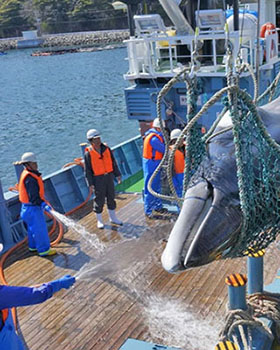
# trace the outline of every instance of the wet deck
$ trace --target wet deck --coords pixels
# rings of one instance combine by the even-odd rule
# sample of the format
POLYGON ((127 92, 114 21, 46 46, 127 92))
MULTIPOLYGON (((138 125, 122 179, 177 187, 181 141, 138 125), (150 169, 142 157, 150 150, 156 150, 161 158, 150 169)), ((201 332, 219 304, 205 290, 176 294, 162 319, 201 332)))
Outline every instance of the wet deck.
MULTIPOLYGON (((219 262, 178 275, 167 274, 160 266, 160 254, 164 246, 163 238, 167 237, 175 218, 171 215, 159 216, 157 220, 149 220, 144 217, 143 206, 137 195, 123 194, 118 197, 118 217, 124 221, 123 227, 110 226, 108 221, 104 231, 96 229, 95 217, 91 209, 91 203, 72 216, 90 232, 93 238, 96 234, 102 243, 110 247, 104 251, 103 255, 97 254, 96 248, 84 237, 71 229, 66 231, 63 239, 57 248, 59 254, 51 258, 41 258, 26 251, 26 246, 21 248, 8 259, 5 265, 5 275, 9 284, 20 285, 33 285, 55 279, 67 274, 75 274, 81 269, 97 268, 84 275, 87 279, 79 279, 73 289, 61 291, 43 304, 17 309, 21 335, 22 334, 29 350, 45 349, 68 350, 118 350, 127 338, 135 338, 171 346, 182 346, 187 344, 190 350, 204 350, 203 344, 196 348, 197 339, 204 337, 208 343, 205 349, 212 349, 211 339, 216 336, 221 327, 221 319, 225 312, 227 300, 227 291, 224 281, 226 275, 236 272, 246 273, 246 259, 238 259, 219 262), (188 322, 184 326, 184 334, 178 335, 181 330, 176 329, 179 315, 181 309, 188 313, 188 322), (123 238, 129 238, 144 234, 144 238, 122 243, 123 238), (205 318, 207 322, 209 334, 202 334, 205 318), (176 319, 170 321, 171 325, 165 324, 172 313, 176 319), (200 327, 195 335, 193 326, 196 322, 200 327)), ((265 256, 265 284, 272 282, 279 265, 278 249, 274 248, 269 250, 265 256)), ((187 320, 178 320, 180 325, 187 320)), ((108 220, 107 214, 103 217, 108 220)))

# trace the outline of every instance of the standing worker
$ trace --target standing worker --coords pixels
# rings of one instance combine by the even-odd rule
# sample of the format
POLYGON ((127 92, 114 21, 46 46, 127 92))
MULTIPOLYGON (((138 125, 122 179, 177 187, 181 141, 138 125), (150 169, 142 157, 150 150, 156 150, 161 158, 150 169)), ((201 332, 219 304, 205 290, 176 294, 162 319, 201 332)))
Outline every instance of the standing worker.
POLYGON ((75 277, 66 274, 64 277, 41 285, 36 287, 25 287, 0 285, 0 350, 24 350, 25 348, 22 342, 16 332, 14 325, 10 308, 14 307, 32 305, 41 303, 52 297, 54 294, 63 288, 66 289, 70 288, 75 282, 75 277))
MULTIPOLYGON (((185 148, 183 141, 184 143, 183 139, 176 151, 175 151, 173 167, 173 175, 172 177, 174 186, 177 194, 180 198, 182 197, 183 187, 184 172, 185 166, 185 148)), ((181 129, 175 129, 171 131, 170 138, 170 150, 172 150, 173 149, 175 144, 181 133, 181 129)))
POLYGON ((19 199, 22 204, 20 216, 27 225, 28 229, 28 241, 29 251, 34 252, 38 252, 39 256, 51 256, 56 254, 56 250, 50 248, 50 239, 49 239, 47 227, 44 216, 44 210, 49 212, 53 209, 45 202, 44 191, 44 186, 41 174, 38 170, 38 166, 35 154, 31 152, 27 152, 22 155, 21 159, 18 163, 23 165, 25 168, 21 174, 19 182, 19 199))
MULTIPOLYGON (((164 141, 163 136, 161 132, 159 117, 153 120, 152 128, 147 131, 144 136, 143 153, 143 161, 144 183, 144 212, 147 217, 152 218, 152 211, 163 213, 167 211, 164 207, 163 209, 162 201, 158 198, 152 195, 148 190, 148 183, 151 177, 155 170, 158 166, 163 156, 165 149, 164 141)), ((161 187, 161 176, 160 171, 154 179, 152 183, 152 188, 155 192, 160 193, 161 187)))
POLYGON ((102 230, 104 227, 102 216, 103 207, 105 203, 105 199, 107 200, 107 204, 110 222, 119 225, 124 224, 116 216, 115 210, 116 208, 114 178, 115 176, 120 184, 121 182, 121 175, 111 149, 101 141, 100 133, 95 129, 89 129, 86 136, 90 143, 89 147, 85 149, 85 154, 84 158, 85 164, 85 176, 87 180, 88 186, 92 187, 95 193, 95 196, 93 205, 93 209, 96 214, 97 220, 97 227, 102 230))

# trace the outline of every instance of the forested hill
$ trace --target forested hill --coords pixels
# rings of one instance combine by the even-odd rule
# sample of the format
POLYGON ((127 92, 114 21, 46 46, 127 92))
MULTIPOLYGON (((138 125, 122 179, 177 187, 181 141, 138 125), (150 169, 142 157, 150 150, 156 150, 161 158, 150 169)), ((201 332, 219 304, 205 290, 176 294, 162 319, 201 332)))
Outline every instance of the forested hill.
MULTIPOLYGON (((0 0, 0 38, 20 36, 22 31, 28 30, 39 29, 43 34, 101 30, 124 29, 128 27, 127 20, 127 13, 123 10, 115 10, 112 5, 113 0, 0 0)), ((163 12, 157 0, 139 0, 139 13, 143 13, 144 10, 150 13, 163 12)))

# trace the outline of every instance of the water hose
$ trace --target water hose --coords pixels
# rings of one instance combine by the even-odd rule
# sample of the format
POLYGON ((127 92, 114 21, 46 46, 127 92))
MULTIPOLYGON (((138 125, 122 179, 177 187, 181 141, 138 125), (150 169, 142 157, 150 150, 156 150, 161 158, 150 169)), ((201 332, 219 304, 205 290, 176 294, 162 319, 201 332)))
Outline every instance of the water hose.
MULTIPOLYGON (((8 284, 5 277, 4 272, 4 265, 6 260, 15 250, 23 245, 27 240, 27 236, 21 241, 19 242, 7 251, 1 256, 0 263, 0 280, 2 284, 7 286, 8 284)), ((87 197, 84 202, 83 202, 74 208, 64 214, 66 217, 70 215, 81 208, 89 201, 92 195, 92 190, 93 189, 89 188, 89 192, 87 197)), ((58 221, 59 228, 58 235, 56 239, 49 244, 53 247, 60 243, 60 242, 63 237, 64 231, 62 223, 58 221)), ((50 217, 53 221, 52 227, 50 228, 49 235, 50 237, 54 232, 57 225, 57 221, 55 217, 50 213, 46 213, 48 217, 50 217)), ((81 158, 76 158, 73 162, 65 164, 63 168, 67 167, 71 165, 75 165, 84 166, 81 158)), ((17 324, 16 309, 15 307, 11 309, 13 320, 14 326, 17 331, 17 324)), ((9 190, 14 191, 14 190, 18 191, 18 183, 13 187, 9 188, 9 190)))

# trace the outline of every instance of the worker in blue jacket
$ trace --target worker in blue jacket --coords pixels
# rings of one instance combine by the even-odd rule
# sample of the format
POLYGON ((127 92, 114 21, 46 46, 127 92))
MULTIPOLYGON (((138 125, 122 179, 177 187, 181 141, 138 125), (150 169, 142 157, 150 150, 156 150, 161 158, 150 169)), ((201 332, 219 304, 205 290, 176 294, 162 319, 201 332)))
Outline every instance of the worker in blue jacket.
POLYGON ((20 163, 18 164, 23 164, 25 168, 21 174, 19 182, 19 199, 22 204, 20 216, 27 226, 28 232, 28 244, 30 252, 37 252, 39 256, 50 256, 56 254, 56 250, 50 248, 50 239, 49 239, 47 227, 44 216, 44 210, 49 212, 53 209, 45 202, 44 186, 41 174, 38 170, 38 166, 36 156, 31 152, 27 152, 22 155, 20 163))
MULTIPOLYGON (((163 136, 161 132, 159 118, 157 118, 153 121, 152 128, 147 131, 144 136, 143 153, 143 162, 144 184, 144 212, 147 217, 152 218, 152 211, 160 212, 161 213, 166 212, 166 208, 163 208, 162 201, 158 198, 152 195, 148 190, 148 183, 151 177, 155 170, 158 166, 163 156, 165 149, 164 141, 163 136)), ((161 176, 159 172, 154 179, 152 183, 152 188, 155 192, 160 193, 161 187, 160 178, 161 176)))
POLYGON ((10 308, 14 307, 32 305, 41 303, 50 298, 57 292, 63 288, 66 289, 70 288, 75 282, 75 277, 68 275, 61 278, 41 285, 37 287, 28 287, 8 286, 0 285, 0 350, 24 350, 25 347, 17 334, 14 326, 10 308))

